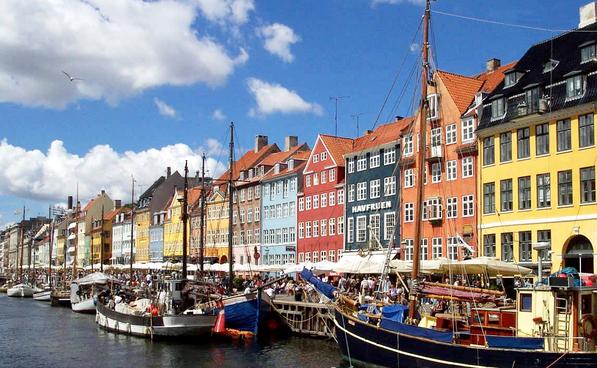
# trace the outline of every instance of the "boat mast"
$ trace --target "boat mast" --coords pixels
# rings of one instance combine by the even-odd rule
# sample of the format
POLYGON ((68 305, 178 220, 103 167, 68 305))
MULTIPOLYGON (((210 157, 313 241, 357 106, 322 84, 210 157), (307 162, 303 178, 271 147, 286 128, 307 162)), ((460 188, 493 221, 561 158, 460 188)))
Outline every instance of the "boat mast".
POLYGON ((233 163, 234 137, 234 124, 232 121, 230 124, 230 133, 229 156, 229 164, 228 187, 228 213, 229 217, 228 222, 228 252, 229 274, 229 278, 228 289, 231 294, 233 290, 233 262, 232 255, 233 251, 232 244, 232 237, 233 233, 232 229, 233 207, 233 169, 234 161, 233 163))
POLYGON ((73 263, 72 280, 76 279, 77 268, 78 246, 78 228, 80 204, 78 194, 79 196, 78 182, 77 184, 77 188, 76 205, 75 214, 74 219, 75 217, 75 235, 74 252, 73 263))
POLYGON ((101 219, 100 226, 101 224, 100 241, 100 272, 103 272, 103 268, 104 248, 104 228, 103 230, 104 222, 104 206, 102 203, 101 214, 101 219))
POLYGON ((21 253, 20 256, 19 277, 19 282, 22 283, 23 281, 23 275, 22 271, 23 265, 24 242, 24 228, 25 222, 24 224, 25 218, 25 211, 26 209, 24 205, 23 208, 23 213, 22 220, 20 228, 21 253))
POLYGON ((130 281, 132 286, 133 276, 133 253, 134 241, 133 237, 134 231, 134 217, 135 213, 134 192, 134 183, 135 181, 133 176, 131 176, 131 220, 130 243, 130 277, 130 281))
POLYGON ((54 221, 52 218, 52 208, 53 207, 49 206, 49 217, 50 221, 49 228, 48 233, 49 231, 49 248, 48 269, 48 278, 49 286, 51 289, 52 285, 52 255, 53 237, 53 233, 54 221))
POLYGON ((204 267, 204 232, 203 228, 204 226, 205 206, 205 165, 206 157, 204 152, 202 155, 202 176, 201 180, 202 186, 201 184, 200 209, 200 220, 199 233, 200 237, 199 242, 199 257, 200 271, 200 275, 203 275, 204 267))
POLYGON ((183 225, 182 253, 182 279, 186 281, 187 275, 187 229, 188 213, 187 215, 188 201, 187 193, 188 189, 188 169, 187 162, 185 159, 185 163, 184 172, 185 173, 184 180, 184 185, 182 206, 181 213, 181 217, 183 225))
POLYGON ((423 45, 422 49, 423 55, 422 67, 421 90, 420 119, 419 132, 420 138, 418 143, 419 147, 417 169, 417 181, 416 192, 417 204, 414 215, 415 219, 413 254, 413 261, 411 277, 413 284, 411 287, 409 299, 409 318, 411 322, 415 320, 417 305, 417 298, 415 294, 414 285, 419 274, 420 264, 420 251, 422 216, 422 208, 424 204, 423 188, 426 151, 426 133, 427 103, 427 88, 429 68, 428 55, 429 44, 428 40, 428 36, 430 13, 430 0, 426 0, 425 11, 423 21, 423 45))

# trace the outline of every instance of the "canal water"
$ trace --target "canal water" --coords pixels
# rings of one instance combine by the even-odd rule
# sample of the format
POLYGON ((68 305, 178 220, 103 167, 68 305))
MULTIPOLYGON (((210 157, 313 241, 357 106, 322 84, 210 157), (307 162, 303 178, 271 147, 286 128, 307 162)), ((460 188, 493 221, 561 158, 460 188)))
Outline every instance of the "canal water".
POLYGON ((93 315, 84 315, 73 313, 70 309, 61 307, 51 307, 49 303, 38 302, 31 299, 8 298, 5 294, 0 294, 0 367, 28 368, 45 367, 71 367, 75 368, 96 367, 118 367, 135 368, 158 367, 204 367, 209 368, 246 367, 291 367, 312 368, 348 367, 342 360, 334 341, 294 337, 271 338, 266 341, 256 341, 249 345, 242 343, 200 341, 174 342, 152 342, 144 339, 109 333, 99 329, 95 323, 93 315))

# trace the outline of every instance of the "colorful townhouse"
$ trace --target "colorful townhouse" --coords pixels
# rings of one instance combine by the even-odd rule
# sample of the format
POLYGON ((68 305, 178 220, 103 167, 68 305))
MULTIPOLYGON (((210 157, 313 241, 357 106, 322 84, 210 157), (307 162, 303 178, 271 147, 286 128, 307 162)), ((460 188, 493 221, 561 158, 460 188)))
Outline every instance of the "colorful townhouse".
MULTIPOLYGON (((101 191, 82 208, 78 203, 78 212, 76 207, 74 211, 75 216, 78 216, 78 220, 69 224, 70 233, 68 240, 76 243, 77 263, 77 267, 83 267, 92 263, 92 256, 96 263, 99 263, 99 255, 95 258, 91 251, 91 242, 93 227, 91 222, 101 220, 102 216, 102 210, 104 215, 113 210, 115 205, 113 201, 104 190, 101 191)), ((68 250, 74 254, 74 243, 68 250)))
POLYGON ((182 189, 175 188, 166 207, 166 215, 164 223, 164 243, 163 254, 164 260, 180 260, 182 255, 183 232, 182 211, 182 205, 184 190, 182 189))
MULTIPOLYGON (((112 264, 118 264, 122 265, 127 263, 124 256, 124 252, 127 248, 130 255, 131 239, 131 209, 129 204, 128 207, 120 207, 118 212, 114 217, 112 221, 112 253, 111 258, 112 264)), ((133 242, 134 242, 136 234, 135 228, 133 231, 133 242)))
MULTIPOLYGON (((253 212, 255 208, 260 208, 260 200, 254 198, 255 188, 260 186, 258 181, 249 181, 248 177, 249 169, 253 169, 254 175, 254 166, 268 155, 280 151, 276 144, 268 144, 268 136, 257 135, 255 139, 255 145, 253 149, 245 153, 241 158, 234 162, 232 173, 228 170, 218 179, 214 183, 212 192, 207 201, 206 242, 205 256, 212 260, 217 260, 221 263, 228 262, 229 212, 227 187, 230 176, 234 185, 234 192, 238 194, 239 190, 244 188, 246 196, 250 185, 253 199, 240 202, 237 196, 237 201, 233 206, 233 213, 240 217, 240 210, 244 209, 245 216, 249 209, 253 212)), ((237 217, 237 222, 233 227, 232 231, 236 230, 239 237, 242 230, 245 235, 251 229, 253 248, 243 240, 242 245, 239 240, 237 245, 233 247, 233 257, 236 262, 244 261, 254 254, 253 250, 258 243, 254 243, 254 237, 256 228, 260 232, 260 225, 252 220, 250 224, 241 224, 237 217)), ((233 192, 233 200, 235 195, 233 192)))
MULTIPOLYGON (((285 140, 285 146, 284 151, 270 155, 258 165, 258 169, 266 172, 261 178, 261 208, 259 213, 255 215, 255 221, 261 221, 261 247, 259 252, 262 264, 268 265, 275 264, 282 265, 288 263, 296 263, 297 243, 297 195, 302 189, 302 173, 310 153, 307 143, 298 146, 298 136, 287 136, 285 140)), ((256 239, 257 244, 260 239, 256 239)))
POLYGON ((567 32, 531 46, 515 66, 505 71, 505 80, 484 100, 478 131, 482 159, 479 163, 478 197, 480 214, 478 226, 482 255, 493 256, 534 268, 541 257, 545 271, 554 271, 563 267, 573 267, 582 272, 595 272, 597 233, 597 206, 595 186, 595 165, 597 158, 594 127, 597 96, 597 25, 593 12, 591 17, 583 19, 581 7, 580 31, 567 32))
POLYGON ((399 237, 398 208, 398 195, 400 188, 400 172, 397 165, 400 155, 400 131, 413 122, 413 118, 398 118, 394 122, 382 125, 360 137, 354 140, 353 147, 344 156, 346 171, 345 186, 346 190, 344 251, 365 251, 386 248, 390 245, 396 249, 399 237))
POLYGON ((412 260, 415 227, 416 187, 419 179, 417 173, 419 165, 424 165, 423 189, 424 201, 421 213, 423 222, 421 227, 420 258, 424 260, 444 257, 455 260, 464 258, 470 255, 478 256, 476 225, 477 218, 476 185, 477 172, 476 165, 478 151, 475 130, 478 124, 478 119, 475 113, 485 93, 494 89, 503 78, 503 71, 514 64, 502 67, 499 60, 493 59, 487 62, 485 73, 470 77, 444 71, 435 71, 428 86, 428 108, 426 120, 426 155, 421 163, 418 158, 420 125, 420 113, 416 114, 412 123, 402 129, 401 156, 399 162, 401 173, 402 212, 401 217, 401 259, 412 260))
POLYGON ((206 236, 205 231, 206 218, 202 216, 202 201, 206 199, 208 197, 211 186, 211 178, 205 178, 205 185, 200 184, 197 186, 189 189, 188 193, 189 213, 190 239, 190 255, 192 263, 199 263, 201 238, 203 236, 203 243, 205 247, 205 240, 206 236), (202 195, 202 190, 205 190, 205 199, 202 195))
POLYGON ((340 259, 344 245, 344 193, 345 165, 343 155, 351 151, 354 143, 352 139, 327 135, 319 135, 310 154, 303 172, 303 190, 297 194, 298 202, 298 212, 297 216, 298 230, 297 251, 299 263, 305 261, 317 262, 326 260, 334 262, 340 259))
POLYGON ((103 212, 103 220, 101 214, 98 219, 93 219, 91 226, 90 250, 92 255, 92 264, 110 264, 112 259, 113 233, 113 221, 120 211, 120 203, 117 202, 116 208, 110 211, 103 212))

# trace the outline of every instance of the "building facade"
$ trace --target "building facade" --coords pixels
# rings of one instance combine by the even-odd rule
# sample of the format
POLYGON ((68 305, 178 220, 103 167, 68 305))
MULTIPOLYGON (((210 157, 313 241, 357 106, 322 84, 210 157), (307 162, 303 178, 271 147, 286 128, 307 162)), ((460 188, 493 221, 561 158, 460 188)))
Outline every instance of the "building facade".
POLYGON ((597 25, 591 18, 581 32, 568 32, 532 46, 514 67, 507 71, 504 81, 484 102, 478 132, 483 159, 479 162, 480 175, 478 183, 480 209, 479 234, 483 255, 496 257, 535 268, 540 257, 543 261, 544 269, 553 271, 563 267, 573 267, 583 272, 595 272, 595 245, 597 241, 597 205, 595 191, 595 164, 597 157, 594 126, 597 95, 597 66, 595 33, 597 25), (536 250, 537 246, 550 248, 545 250, 536 250))

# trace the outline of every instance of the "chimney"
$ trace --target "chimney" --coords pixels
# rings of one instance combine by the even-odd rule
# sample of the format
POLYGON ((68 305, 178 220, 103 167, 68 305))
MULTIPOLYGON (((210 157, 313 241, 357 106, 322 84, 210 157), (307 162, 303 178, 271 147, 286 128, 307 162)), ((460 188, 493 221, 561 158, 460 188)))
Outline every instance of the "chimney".
POLYGON ((365 135, 368 135, 372 133, 374 131, 372 130, 366 130, 365 133, 365 135))
POLYGON ((268 145, 268 136, 261 135, 257 135, 255 139, 255 152, 257 152, 262 148, 267 145, 268 145))
POLYGON ((493 72, 499 68, 501 64, 501 60, 496 58, 491 58, 493 59, 489 59, 486 63, 486 71, 489 72, 493 72))
POLYGON ((167 167, 166 174, 166 178, 169 178, 171 174, 171 167, 167 167))
POLYGON ((115 200, 115 209, 117 209, 121 208, 121 200, 115 200))
POLYGON ((288 151, 292 148, 297 146, 298 144, 298 137, 296 136, 286 136, 285 139, 285 151, 288 151))
POLYGON ((103 197, 105 195, 105 191, 103 188, 101 191, 101 196, 103 197))
POLYGON ((404 119, 404 117, 399 115, 396 115, 395 118, 396 122, 397 121, 404 119))
POLYGON ((587 4, 579 8, 579 13, 580 19, 578 28, 582 28, 597 22, 597 2, 593 1, 593 2, 587 4))
POLYGON ((71 195, 72 196, 68 196, 67 201, 67 208, 68 210, 72 210, 73 208, 73 196, 71 195))

